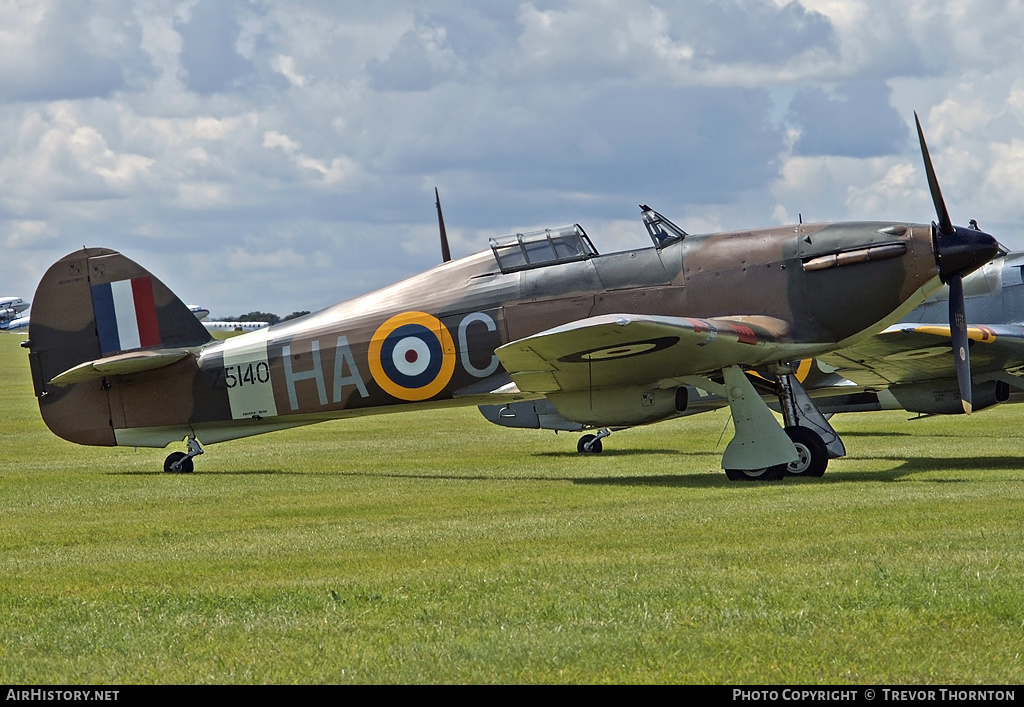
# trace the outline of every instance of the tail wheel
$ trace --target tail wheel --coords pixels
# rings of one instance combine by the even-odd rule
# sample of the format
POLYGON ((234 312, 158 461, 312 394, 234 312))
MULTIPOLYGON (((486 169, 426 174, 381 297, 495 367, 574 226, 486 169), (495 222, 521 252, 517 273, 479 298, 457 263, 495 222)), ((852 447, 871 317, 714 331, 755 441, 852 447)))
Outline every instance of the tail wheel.
POLYGON ((804 427, 793 426, 784 428, 794 445, 799 457, 797 461, 781 466, 785 476, 813 477, 820 477, 824 474, 829 460, 827 448, 823 440, 813 431, 804 427))
POLYGON ((185 452, 172 452, 165 460, 163 470, 168 473, 192 473, 194 469, 194 465, 192 460, 185 452), (179 462, 179 466, 176 470, 173 465, 179 462))
POLYGON ((582 454, 596 454, 601 453, 603 448, 601 441, 597 436, 591 434, 587 434, 582 436, 578 442, 577 451, 582 454))

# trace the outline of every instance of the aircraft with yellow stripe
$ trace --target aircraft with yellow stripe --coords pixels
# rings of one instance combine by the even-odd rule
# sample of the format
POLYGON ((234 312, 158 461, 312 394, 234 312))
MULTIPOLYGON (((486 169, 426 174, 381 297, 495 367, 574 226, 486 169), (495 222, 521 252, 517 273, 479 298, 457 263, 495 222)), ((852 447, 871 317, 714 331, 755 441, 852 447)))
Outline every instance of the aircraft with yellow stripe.
MULTIPOLYGON (((948 290, 944 288, 907 316, 904 321, 853 347, 821 357, 818 369, 846 380, 832 389, 813 392, 821 408, 830 412, 862 410, 900 409, 923 414, 960 414, 964 412, 956 372, 950 359, 951 331, 948 321, 948 290)), ((972 410, 978 410, 1019 397, 1024 390, 1024 283, 1022 276, 1024 253, 1004 253, 964 279, 966 315, 968 321, 986 323, 966 327, 971 366, 972 410)))

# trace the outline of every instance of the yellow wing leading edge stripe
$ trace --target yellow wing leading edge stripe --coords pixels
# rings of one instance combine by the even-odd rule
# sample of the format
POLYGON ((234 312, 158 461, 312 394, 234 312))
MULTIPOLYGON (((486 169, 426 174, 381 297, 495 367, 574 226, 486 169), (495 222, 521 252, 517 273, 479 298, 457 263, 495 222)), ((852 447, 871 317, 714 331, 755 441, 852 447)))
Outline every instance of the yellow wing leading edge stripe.
MULTIPOLYGON (((987 343, 991 343, 995 341, 997 337, 995 331, 985 326, 967 327, 967 333, 970 340, 987 343)), ((951 337, 950 327, 946 326, 918 326, 911 329, 905 329, 901 331, 909 331, 946 337, 951 337)))

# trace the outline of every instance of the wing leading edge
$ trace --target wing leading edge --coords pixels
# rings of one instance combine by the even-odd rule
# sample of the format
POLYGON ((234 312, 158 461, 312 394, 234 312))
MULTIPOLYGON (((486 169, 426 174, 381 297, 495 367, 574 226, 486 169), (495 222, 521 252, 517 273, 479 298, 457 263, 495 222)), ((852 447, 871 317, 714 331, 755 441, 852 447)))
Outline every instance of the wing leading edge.
MULTIPOLYGON (((941 325, 905 323, 891 327, 880 334, 848 349, 822 356, 824 362, 839 369, 838 373, 862 386, 887 386, 956 377, 951 350, 950 327, 941 325)), ((969 326, 967 333, 971 348, 971 365, 973 377, 977 380, 980 376, 1016 369, 1024 365, 1024 327, 1009 325, 969 326)))
POLYGON ((763 316, 741 317, 692 318, 623 314, 610 314, 580 320, 511 342, 497 349, 498 358, 521 391, 544 394, 610 386, 644 385, 667 379, 716 372, 730 365, 754 366, 771 361, 797 359, 809 354, 810 346, 791 342, 789 323, 782 320, 763 316))

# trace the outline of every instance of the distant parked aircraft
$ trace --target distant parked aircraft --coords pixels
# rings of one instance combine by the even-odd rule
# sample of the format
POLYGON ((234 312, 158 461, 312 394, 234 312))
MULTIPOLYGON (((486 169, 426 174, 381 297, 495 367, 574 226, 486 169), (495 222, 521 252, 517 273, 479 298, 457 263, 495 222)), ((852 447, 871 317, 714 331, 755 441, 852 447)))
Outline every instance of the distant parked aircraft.
POLYGON ((27 328, 29 324, 29 316, 18 316, 30 307, 30 303, 22 298, 13 296, 0 297, 0 330, 15 330, 27 328))
POLYGON ((0 322, 8 321, 17 318, 18 314, 28 309, 31 303, 19 297, 11 296, 0 297, 0 322))
POLYGON ((269 326, 269 322, 262 321, 254 322, 248 321, 244 322, 240 321, 203 321, 202 324, 208 331, 238 331, 249 332, 265 328, 269 326))
POLYGON ((246 332, 258 330, 269 326, 269 322, 261 321, 254 322, 248 321, 244 322, 236 321, 204 321, 211 311, 200 305, 185 305, 203 324, 208 331, 239 331, 246 332))

